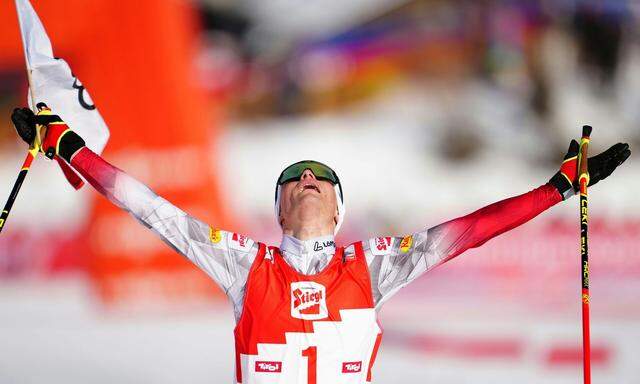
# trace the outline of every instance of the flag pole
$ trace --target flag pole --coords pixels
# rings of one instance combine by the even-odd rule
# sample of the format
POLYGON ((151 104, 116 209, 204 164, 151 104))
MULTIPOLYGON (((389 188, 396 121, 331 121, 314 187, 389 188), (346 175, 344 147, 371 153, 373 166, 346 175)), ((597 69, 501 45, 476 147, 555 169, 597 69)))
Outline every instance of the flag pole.
MULTIPOLYGON (((40 127, 36 125, 36 134, 33 143, 31 143, 18 175, 7 200, 0 215, 0 234, 3 230, 14 203, 25 179, 30 169, 33 160, 37 157, 41 144, 40 127)), ((26 45, 23 37, 23 46, 28 84, 29 92, 31 100, 31 105, 32 109, 36 107, 35 98, 32 85, 31 69, 29 63, 26 45)), ((22 19, 18 10, 18 0, 15 1, 16 11, 21 31, 22 31, 22 19)))

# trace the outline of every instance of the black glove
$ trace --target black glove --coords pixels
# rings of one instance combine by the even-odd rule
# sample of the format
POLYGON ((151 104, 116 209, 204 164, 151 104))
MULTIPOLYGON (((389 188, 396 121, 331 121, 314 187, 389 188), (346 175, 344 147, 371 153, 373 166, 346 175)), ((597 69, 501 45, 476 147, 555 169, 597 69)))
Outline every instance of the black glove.
POLYGON ((588 169, 590 181, 588 185, 589 187, 606 178, 620 165, 630 156, 631 152, 628 143, 617 143, 605 151, 598 155, 592 157, 588 159, 588 169))
POLYGON ((27 144, 31 145, 35 139, 36 133, 36 128, 35 115, 31 109, 27 108, 15 108, 11 116, 11 119, 18 134, 27 144))
MULTIPOLYGON (((594 185, 601 180, 605 179, 620 165, 630 156, 631 152, 628 143, 617 143, 602 153, 588 159, 589 182, 588 187, 594 185)), ((556 187, 564 199, 576 194, 579 188, 578 181, 578 171, 577 157, 579 150, 579 145, 576 140, 572 140, 566 155, 559 171, 551 178, 549 182, 556 187)))
POLYGON ((43 129, 42 136, 41 150, 48 158, 53 159, 56 155, 61 157, 70 162, 70 157, 86 144, 84 140, 67 126, 58 115, 53 115, 45 103, 38 103, 37 107, 39 111, 37 115, 32 112, 29 108, 15 108, 11 117, 13 123, 19 136, 31 146, 36 135, 36 124, 47 127, 45 132, 43 129))

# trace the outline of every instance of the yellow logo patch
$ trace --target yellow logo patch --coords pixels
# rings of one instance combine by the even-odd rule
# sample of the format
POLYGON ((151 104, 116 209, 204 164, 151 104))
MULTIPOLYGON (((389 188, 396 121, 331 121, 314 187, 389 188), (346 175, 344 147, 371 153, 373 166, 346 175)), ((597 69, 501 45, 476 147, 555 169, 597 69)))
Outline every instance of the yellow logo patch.
POLYGON ((210 231, 209 236, 211 242, 215 244, 220 242, 222 238, 221 231, 210 227, 210 231))
POLYGON ((400 250, 403 254, 404 253, 408 252, 412 245, 413 241, 413 239, 411 235, 410 235, 403 238, 400 244, 400 250))

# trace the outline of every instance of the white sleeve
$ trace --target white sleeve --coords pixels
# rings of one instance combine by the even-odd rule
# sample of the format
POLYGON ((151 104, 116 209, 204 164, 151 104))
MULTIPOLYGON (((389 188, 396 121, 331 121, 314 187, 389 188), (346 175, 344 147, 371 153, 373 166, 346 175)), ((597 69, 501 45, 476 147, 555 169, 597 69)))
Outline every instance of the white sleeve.
POLYGON ((200 268, 228 295, 236 310, 241 310, 245 287, 249 271, 258 251, 258 244, 245 236, 213 228, 186 213, 157 194, 145 185, 107 162, 87 148, 83 148, 72 160, 72 164, 94 188, 112 202, 129 213, 136 219, 155 233, 166 243, 200 268))
POLYGON ((381 237, 373 238, 363 242, 363 247, 369 270, 372 288, 372 292, 376 310, 379 310, 384 303, 402 288, 442 261, 441 257, 427 240, 427 230, 403 237, 381 237))

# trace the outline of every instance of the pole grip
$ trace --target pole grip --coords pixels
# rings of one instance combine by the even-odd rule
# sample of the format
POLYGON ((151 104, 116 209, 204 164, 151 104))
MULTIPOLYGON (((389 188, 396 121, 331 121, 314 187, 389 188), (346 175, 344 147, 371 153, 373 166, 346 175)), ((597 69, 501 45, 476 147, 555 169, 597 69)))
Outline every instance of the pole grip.
POLYGON ((580 149, 578 158, 579 170, 579 180, 581 191, 581 193, 583 188, 582 185, 584 181, 584 189, 589 184, 588 163, 588 147, 590 140, 590 135, 592 131, 592 127, 588 125, 584 125, 582 131, 582 136, 580 144, 580 149))

